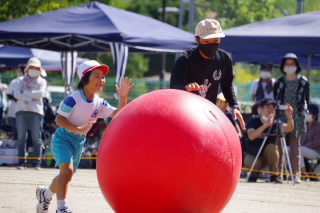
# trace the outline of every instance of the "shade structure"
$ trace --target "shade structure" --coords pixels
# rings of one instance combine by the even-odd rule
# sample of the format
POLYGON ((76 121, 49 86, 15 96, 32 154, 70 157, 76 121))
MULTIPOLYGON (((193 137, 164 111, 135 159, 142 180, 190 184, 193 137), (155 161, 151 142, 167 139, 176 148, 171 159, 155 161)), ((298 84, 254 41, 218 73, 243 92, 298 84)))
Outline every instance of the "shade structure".
POLYGON ((283 55, 289 52, 292 52, 298 55, 304 56, 311 55, 320 53, 319 45, 320 47, 320 28, 318 27, 320 24, 320 11, 315 12, 313 12, 278 18, 271 19, 269 20, 232 28, 225 30, 226 37, 222 40, 221 47, 232 53, 241 54, 279 55, 283 55))
MULTIPOLYGON (((242 54, 236 53, 231 55, 234 63, 240 62, 244 62, 256 64, 264 63, 268 63, 280 66, 281 61, 284 55, 275 55, 255 54, 242 54)), ((315 55, 309 56, 298 56, 298 59, 301 66, 305 69, 309 68, 312 69, 320 69, 320 55, 316 54, 315 55)))
MULTIPOLYGON (((77 51, 111 51, 110 45, 115 43, 129 46, 122 51, 121 48, 115 48, 114 54, 119 49, 117 58, 122 57, 122 63, 126 62, 125 58, 129 50, 134 51, 176 52, 180 52, 193 47, 196 45, 193 34, 154 19, 139 14, 112 7, 95 1, 88 4, 62 9, 0 23, 0 44, 21 46, 61 51, 65 52, 72 55, 77 51)), ((70 64, 66 64, 64 71, 71 74, 66 76, 74 76, 75 70, 70 64), (65 69, 74 69, 69 71, 65 69)), ((125 68, 123 64, 115 66, 125 68)), ((123 76, 125 70, 121 70, 123 76)), ((69 87, 72 85, 65 85, 69 87)))
MULTIPOLYGON (((15 69, 17 68, 19 64, 26 64, 29 58, 34 57, 36 57, 40 59, 43 68, 48 71, 60 71, 63 69, 61 61, 62 56, 60 52, 41 49, 33 48, 27 48, 10 46, 6 46, 0 45, 0 64, 3 64, 3 68, 10 69, 15 69)), ((76 63, 77 61, 77 66, 78 65, 88 59, 81 58, 77 58, 76 63)))

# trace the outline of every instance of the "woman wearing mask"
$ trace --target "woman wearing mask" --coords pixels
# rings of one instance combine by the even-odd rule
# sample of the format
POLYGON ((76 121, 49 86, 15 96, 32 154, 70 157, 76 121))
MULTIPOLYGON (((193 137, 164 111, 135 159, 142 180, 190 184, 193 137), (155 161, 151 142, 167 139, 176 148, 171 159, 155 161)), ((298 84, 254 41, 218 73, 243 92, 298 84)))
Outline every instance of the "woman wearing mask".
MULTIPOLYGON (((300 164, 300 139, 302 135, 306 132, 305 119, 305 112, 307 109, 307 105, 309 105, 309 84, 307 78, 299 74, 302 70, 296 55, 292 53, 288 53, 282 58, 280 69, 284 74, 284 75, 276 80, 274 87, 274 97, 277 104, 278 105, 290 104, 294 110, 293 114, 294 124, 294 130, 286 135, 286 141, 290 148, 289 155, 293 174, 295 183, 301 183, 301 179, 300 177, 301 173, 300 164)), ((287 119, 283 111, 280 112, 280 117, 283 122, 287 122, 287 119)), ((280 157, 279 168, 282 172, 284 164, 282 156, 280 157)), ((282 152, 280 145, 280 156, 282 152)))
POLYGON ((33 164, 35 169, 39 170, 41 165, 41 149, 42 145, 41 134, 41 125, 42 127, 44 113, 43 108, 43 98, 46 93, 46 80, 41 77, 41 76, 45 71, 42 69, 40 60, 34 57, 30 58, 25 69, 25 73, 23 77, 18 79, 17 85, 14 89, 13 94, 17 100, 16 109, 16 123, 17 129, 18 145, 19 165, 16 169, 22 169, 26 167, 25 163, 26 141, 26 137, 28 129, 32 130, 31 131, 31 135, 33 147, 33 158, 34 156, 33 164))

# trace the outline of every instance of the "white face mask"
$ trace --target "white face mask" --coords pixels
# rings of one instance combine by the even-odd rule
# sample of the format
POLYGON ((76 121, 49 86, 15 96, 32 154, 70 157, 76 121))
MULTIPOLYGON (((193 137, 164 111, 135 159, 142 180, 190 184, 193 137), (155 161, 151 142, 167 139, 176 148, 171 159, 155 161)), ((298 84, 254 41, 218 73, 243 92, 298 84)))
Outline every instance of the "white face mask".
POLYGON ((31 78, 35 78, 39 76, 40 75, 40 71, 35 69, 29 69, 28 74, 31 78))
POLYGON ((306 122, 312 122, 313 121, 312 114, 305 114, 305 118, 306 122))
POLYGON ((288 74, 292 74, 296 72, 297 68, 296 66, 286 66, 288 67, 284 67, 284 72, 288 74))
POLYGON ((271 78, 271 72, 265 71, 261 71, 261 75, 262 79, 266 79, 271 78))

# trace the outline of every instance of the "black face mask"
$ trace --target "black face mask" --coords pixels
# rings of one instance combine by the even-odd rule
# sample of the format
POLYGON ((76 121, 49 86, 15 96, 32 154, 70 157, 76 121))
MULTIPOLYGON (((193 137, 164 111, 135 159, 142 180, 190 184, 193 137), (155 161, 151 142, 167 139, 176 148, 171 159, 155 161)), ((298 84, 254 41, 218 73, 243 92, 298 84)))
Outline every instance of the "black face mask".
POLYGON ((215 43, 201 44, 199 41, 199 48, 207 57, 212 58, 215 56, 216 52, 219 47, 220 43, 215 43))

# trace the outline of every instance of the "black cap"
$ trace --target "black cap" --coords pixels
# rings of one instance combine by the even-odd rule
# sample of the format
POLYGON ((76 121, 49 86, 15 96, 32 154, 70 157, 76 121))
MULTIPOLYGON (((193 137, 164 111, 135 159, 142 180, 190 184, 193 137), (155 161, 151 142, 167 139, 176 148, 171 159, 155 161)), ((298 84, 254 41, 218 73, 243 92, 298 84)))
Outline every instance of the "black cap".
POLYGON ((265 105, 274 104, 272 105, 276 106, 276 102, 272 99, 268 98, 267 99, 263 99, 260 103, 259 105, 260 107, 264 107, 265 105))
POLYGON ((272 65, 267 63, 262 63, 264 64, 260 64, 260 70, 265 69, 271 70, 272 69, 272 65))
POLYGON ((308 107, 308 111, 317 116, 318 116, 319 110, 318 106, 314 104, 310 104, 308 107))

